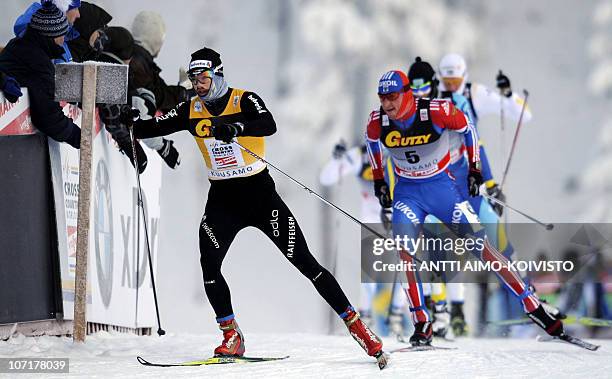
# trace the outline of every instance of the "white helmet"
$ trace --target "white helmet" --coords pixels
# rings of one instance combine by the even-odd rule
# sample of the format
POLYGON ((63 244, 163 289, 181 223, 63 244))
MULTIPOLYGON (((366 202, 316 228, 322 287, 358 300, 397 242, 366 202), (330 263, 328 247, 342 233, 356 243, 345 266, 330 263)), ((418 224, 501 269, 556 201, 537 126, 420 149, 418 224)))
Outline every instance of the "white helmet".
POLYGON ((464 77, 467 71, 467 66, 465 60, 460 54, 451 53, 446 55, 440 60, 439 67, 440 77, 464 77))
POLYGON ((464 86, 467 79, 467 66, 465 60, 461 55, 454 53, 444 55, 440 61, 439 66, 438 67, 442 90, 446 90, 444 83, 446 77, 452 81, 454 81, 449 78, 455 78, 455 82, 460 80, 457 78, 461 78, 459 85, 458 92, 463 92, 464 86))

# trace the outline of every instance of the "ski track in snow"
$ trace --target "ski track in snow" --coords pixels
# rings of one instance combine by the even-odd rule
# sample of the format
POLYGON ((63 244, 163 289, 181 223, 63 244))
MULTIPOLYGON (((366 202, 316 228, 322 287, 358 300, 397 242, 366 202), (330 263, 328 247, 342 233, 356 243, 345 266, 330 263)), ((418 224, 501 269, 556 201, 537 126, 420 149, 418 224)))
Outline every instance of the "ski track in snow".
MULTIPOLYGON (((461 339, 455 342, 437 342, 441 346, 457 346, 459 350, 400 353, 392 354, 389 366, 380 373, 373 358, 367 357, 350 336, 335 336, 304 334, 255 334, 246 336, 247 356, 292 356, 285 361, 196 367, 148 367, 140 365, 135 358, 139 355, 153 362, 175 362, 208 357, 221 338, 217 335, 169 334, 163 337, 151 336, 143 337, 117 333, 99 332, 88 337, 85 345, 73 344, 71 337, 25 337, 21 335, 0 343, 0 358, 45 357, 70 358, 70 374, 45 374, 44 377, 80 377, 97 378, 120 377, 140 378, 193 377, 219 378, 238 377, 260 378, 279 377, 332 377, 336 378, 395 377, 472 378, 536 378, 571 377, 609 378, 612 371, 612 340, 597 340, 603 346, 596 352, 587 351, 564 343, 538 342, 533 339, 461 339)), ((406 346, 385 337, 385 350, 406 346)), ((40 374, 20 374, 19 378, 40 377, 40 374)))

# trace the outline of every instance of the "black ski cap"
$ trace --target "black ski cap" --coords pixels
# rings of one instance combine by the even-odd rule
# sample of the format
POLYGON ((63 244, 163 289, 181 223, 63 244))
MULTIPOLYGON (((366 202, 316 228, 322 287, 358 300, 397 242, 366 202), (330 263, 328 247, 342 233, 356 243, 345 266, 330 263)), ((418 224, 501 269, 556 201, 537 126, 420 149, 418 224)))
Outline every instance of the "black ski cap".
POLYGON ((104 51, 109 52, 123 60, 127 60, 133 57, 135 43, 131 33, 125 28, 117 26, 111 26, 113 27, 108 27, 103 30, 109 40, 104 46, 104 51))
POLYGON ((422 61, 421 57, 417 56, 414 63, 410 67, 408 73, 408 77, 411 84, 415 79, 423 79, 424 82, 433 81, 435 76, 435 71, 431 65, 428 62, 422 61))
POLYGON ((223 67, 221 59, 219 53, 212 49, 205 47, 191 54, 191 59, 188 72, 192 73, 196 71, 200 71, 206 69, 211 69, 216 75, 223 76, 223 67))

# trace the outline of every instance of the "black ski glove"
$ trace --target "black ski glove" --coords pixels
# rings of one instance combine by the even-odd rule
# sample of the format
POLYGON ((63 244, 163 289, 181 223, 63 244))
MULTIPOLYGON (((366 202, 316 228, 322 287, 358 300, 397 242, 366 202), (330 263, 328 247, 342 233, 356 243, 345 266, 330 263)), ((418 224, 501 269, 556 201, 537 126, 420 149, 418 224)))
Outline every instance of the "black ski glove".
POLYGON ((237 122, 233 123, 228 123, 213 127, 212 132, 215 139, 220 140, 226 143, 231 143, 233 138, 239 135, 239 133, 243 130, 244 126, 242 123, 237 122))
POLYGON ((335 145, 332 154, 334 159, 341 159, 344 154, 346 153, 347 149, 345 141, 341 141, 335 145))
POLYGON ((500 70, 496 78, 496 83, 497 87, 500 91, 501 94, 506 97, 511 97, 512 95, 511 84, 509 78, 500 70))
POLYGON ((179 154, 177 150, 173 145, 173 141, 171 140, 163 139, 163 147, 157 150, 159 154, 166 163, 170 168, 175 169, 180 163, 180 159, 179 154))
POLYGON ((374 182, 374 189, 375 195, 378 199, 380 204, 383 208, 390 208, 392 205, 389 186, 384 179, 375 179, 374 182))
POLYGON ((138 118, 140 113, 138 109, 132 108, 126 104, 121 105, 115 104, 100 104, 99 107, 99 112, 101 120, 108 126, 116 126, 121 124, 126 125, 132 125, 134 120, 138 118))
MULTIPOLYGON (((134 151, 132 145, 132 140, 129 134, 122 133, 122 134, 116 133, 111 135, 116 142, 119 148, 120 152, 128 157, 133 167, 136 167, 136 163, 134 159, 134 151)), ((138 171, 141 175, 146 168, 148 161, 146 154, 141 146, 139 141, 134 141, 134 146, 136 149, 136 159, 138 162, 138 171)), ((125 126, 120 128, 125 129, 125 126)))
POLYGON ((483 183, 483 179, 480 167, 480 162, 477 162, 470 165, 468 176, 468 188, 470 196, 474 197, 479 195, 479 191, 480 187, 483 183))
MULTIPOLYGON (((500 187, 496 184, 486 190, 488 195, 494 198, 503 202, 505 202, 505 196, 502 191, 500 187)), ((504 207, 501 205, 492 201, 489 201, 492 207, 497 214, 501 217, 503 213, 504 207)))

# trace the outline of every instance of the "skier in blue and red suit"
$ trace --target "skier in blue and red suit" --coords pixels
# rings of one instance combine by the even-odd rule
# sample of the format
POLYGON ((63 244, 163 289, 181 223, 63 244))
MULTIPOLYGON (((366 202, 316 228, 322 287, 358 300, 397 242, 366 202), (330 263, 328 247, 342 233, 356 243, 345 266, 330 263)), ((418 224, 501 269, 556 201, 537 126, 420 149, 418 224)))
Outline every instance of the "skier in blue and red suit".
MULTIPOLYGON (((563 333, 563 324, 545 311, 538 299, 516 272, 509 270, 506 265, 507 260, 487 239, 486 234, 466 197, 462 195, 454 178, 448 169, 450 162, 450 148, 449 137, 452 132, 465 134, 469 165, 468 184, 470 196, 476 196, 483 181, 481 172, 477 132, 467 117, 448 100, 415 99, 411 92, 408 79, 403 72, 398 70, 385 73, 379 81, 378 90, 381 107, 371 113, 367 127, 366 136, 374 177, 374 191, 383 208, 393 207, 393 231, 396 236, 417 239, 421 232, 426 215, 433 215, 461 237, 469 235, 484 240, 480 249, 476 248, 471 252, 484 262, 500 262, 504 267, 496 273, 503 284, 520 299, 528 316, 548 333, 557 337, 563 333), (382 162, 382 145, 386 148, 394 164, 397 179, 392 200, 388 185, 385 180, 382 162)), ((414 345, 429 345, 432 339, 431 319, 424 303, 421 281, 417 272, 408 270, 405 289, 410 305, 415 331, 409 341, 414 345)), ((401 256, 403 260, 411 262, 415 253, 404 246, 401 256)))

